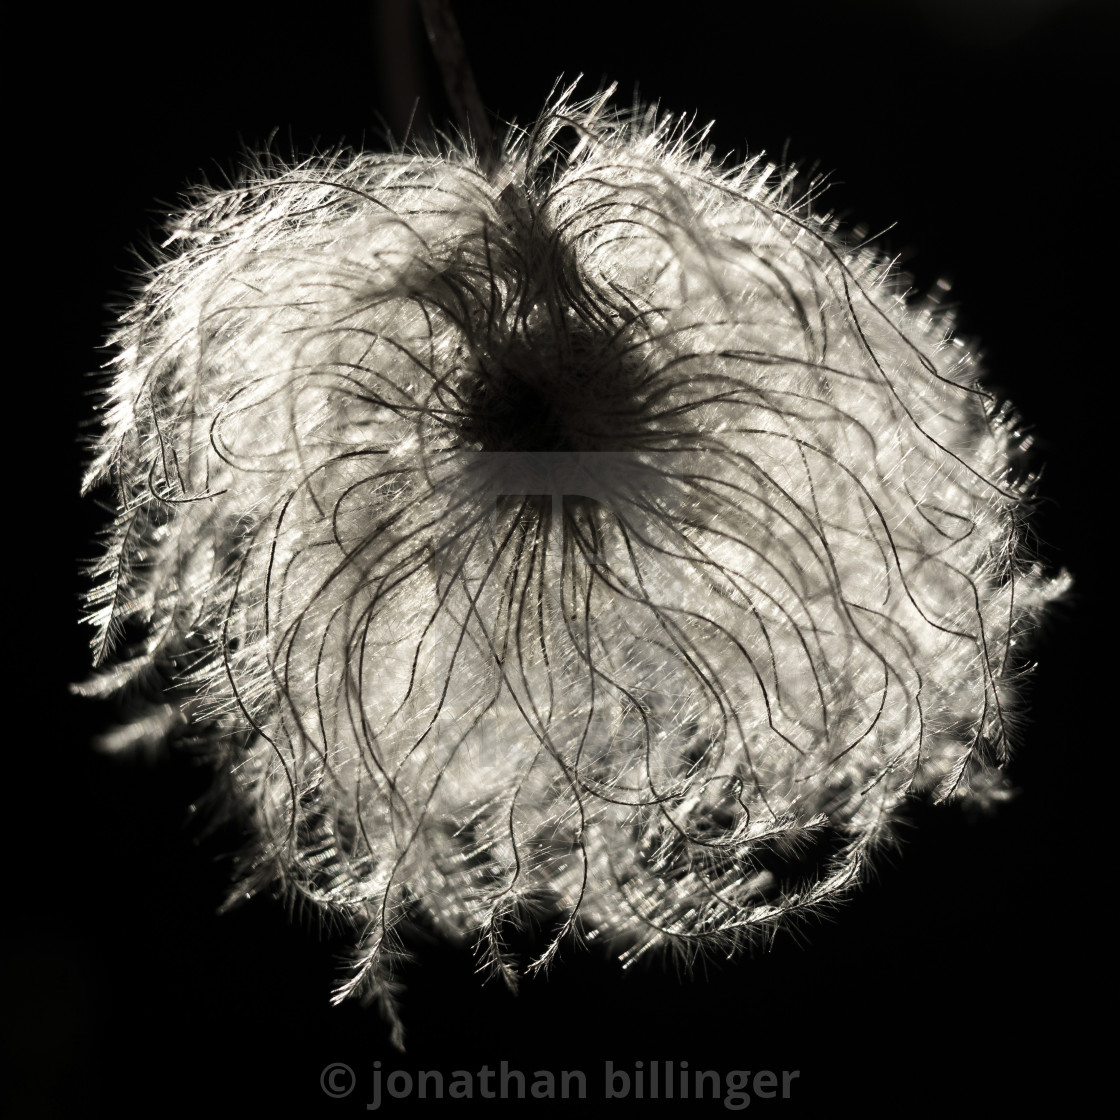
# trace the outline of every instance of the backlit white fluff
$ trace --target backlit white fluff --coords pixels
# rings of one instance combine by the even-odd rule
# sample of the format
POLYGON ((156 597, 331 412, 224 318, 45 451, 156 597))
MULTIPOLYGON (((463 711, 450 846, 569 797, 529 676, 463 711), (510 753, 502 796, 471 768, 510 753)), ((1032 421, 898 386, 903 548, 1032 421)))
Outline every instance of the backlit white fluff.
POLYGON ((470 154, 341 156, 251 176, 235 189, 203 192, 175 222, 165 258, 122 323, 104 430, 87 483, 113 482, 120 508, 91 603, 98 662, 123 633, 123 665, 106 673, 104 691, 142 674, 167 686, 168 703, 115 738, 152 741, 188 730, 211 741, 258 831, 249 889, 269 883, 347 920, 360 936, 359 964, 340 992, 390 990, 394 925, 411 916, 477 942, 485 960, 512 980, 518 963, 506 939, 532 913, 557 918, 539 967, 570 932, 613 937, 626 960, 655 945, 725 949, 844 892, 908 792, 991 794, 1006 755, 1017 641, 1059 586, 1018 557, 1024 486, 1011 469, 1019 437, 977 384, 974 359, 928 302, 908 302, 880 256, 850 249, 762 163, 719 171, 676 126, 561 101, 508 142, 497 174, 487 177, 470 154))

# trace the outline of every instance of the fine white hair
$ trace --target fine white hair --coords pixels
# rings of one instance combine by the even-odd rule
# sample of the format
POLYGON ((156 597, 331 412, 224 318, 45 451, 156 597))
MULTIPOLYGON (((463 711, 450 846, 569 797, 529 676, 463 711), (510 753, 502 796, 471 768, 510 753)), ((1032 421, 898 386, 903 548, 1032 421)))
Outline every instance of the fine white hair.
POLYGON ((113 741, 205 740, 256 832, 241 892, 272 886, 354 926, 359 949, 340 996, 363 989, 391 1004, 397 924, 419 915, 449 935, 473 939, 490 967, 514 980, 510 930, 547 912, 554 934, 528 967, 545 965, 567 935, 611 937, 626 961, 654 946, 726 950, 844 894, 908 794, 997 796, 1023 659, 1020 640, 1065 582, 1044 576, 1019 547, 1030 491, 1014 417, 979 385, 976 359, 930 300, 911 299, 883 256, 850 243, 771 165, 715 166, 685 125, 646 113, 618 115, 566 94, 506 141, 495 171, 485 172, 470 151, 340 155, 291 166, 263 165, 230 189, 201 191, 173 223, 165 251, 119 329, 103 428, 86 484, 116 487, 117 514, 89 604, 97 663, 118 652, 92 690, 115 691, 137 678, 165 691, 113 741))

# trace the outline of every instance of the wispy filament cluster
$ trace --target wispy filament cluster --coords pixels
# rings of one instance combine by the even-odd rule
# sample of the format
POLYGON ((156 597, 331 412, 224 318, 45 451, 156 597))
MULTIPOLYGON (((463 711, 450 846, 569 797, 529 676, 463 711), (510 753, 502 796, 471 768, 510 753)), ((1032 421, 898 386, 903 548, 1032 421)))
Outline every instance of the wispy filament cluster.
POLYGON ((1006 756, 1021 638, 1061 585, 1024 560, 1018 543, 1030 481, 1019 467, 1015 420, 979 387, 974 357, 930 301, 910 300, 880 255, 848 244, 776 170, 757 161, 729 170, 714 167, 681 125, 561 100, 507 142, 497 173, 484 173, 469 152, 346 155, 257 171, 230 189, 202 191, 176 219, 164 254, 121 326, 103 430, 87 483, 115 486, 118 511, 90 603, 98 662, 119 651, 102 689, 141 679, 162 693, 117 740, 200 737, 211 746, 255 832, 248 887, 275 886, 354 926, 359 949, 341 996, 364 988, 390 1000, 398 923, 419 918, 476 944, 485 963, 512 980, 524 963, 511 940, 516 929, 546 913, 553 921, 527 966, 543 967, 567 937, 604 935, 628 960, 654 946, 725 950, 844 893, 908 794, 991 796, 1006 756))

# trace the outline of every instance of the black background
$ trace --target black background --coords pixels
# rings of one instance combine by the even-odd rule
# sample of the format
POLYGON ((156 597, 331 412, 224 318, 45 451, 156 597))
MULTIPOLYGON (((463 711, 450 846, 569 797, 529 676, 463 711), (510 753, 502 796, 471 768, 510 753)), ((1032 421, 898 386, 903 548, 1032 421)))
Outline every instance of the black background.
POLYGON ((652 966, 621 974, 610 960, 576 952, 516 997, 474 978, 469 955, 422 942, 405 978, 408 1055, 394 1054, 376 1011, 327 1005, 342 942, 264 899, 222 916, 232 832, 207 835, 188 811, 208 786, 207 773, 182 757, 157 765, 94 755, 88 741, 112 721, 112 708, 68 696, 67 684, 88 674, 85 635, 78 631, 79 559, 90 557, 100 512, 77 497, 89 375, 134 267, 129 245, 143 245, 184 186, 237 169, 240 151, 270 141, 281 153, 382 142, 383 120, 400 134, 411 90, 421 95, 420 121, 449 113, 415 19, 394 19, 390 3, 155 8, 145 14, 47 13, 13 51, 26 72, 9 225, 28 246, 5 310, 17 364, 9 372, 9 611, 11 647, 4 893, 14 905, 4 923, 7 1047, 18 1067, 7 1083, 20 1115, 362 1114, 375 1061, 400 1069, 583 1069, 597 1098, 605 1065, 669 1060, 711 1069, 800 1069, 793 1102, 754 1102, 751 1114, 815 1106, 943 1112, 980 1103, 1009 1107, 1071 1097, 1099 1075, 1082 1033, 1103 997, 1094 940, 1103 888, 1091 835, 1113 810, 1107 722, 1115 703, 1101 654, 1105 538, 1114 519, 1114 407, 1104 401, 1115 377, 1114 204, 1105 181, 1110 107, 1104 77, 1117 49, 1109 5, 1045 0, 804 0, 795 6, 700 3, 654 8, 613 0, 545 8, 504 2, 456 5, 484 99, 501 119, 531 120, 559 75, 584 75, 587 94, 606 81, 708 122, 719 153, 758 152, 832 173, 828 203, 851 222, 878 231, 922 289, 948 277, 963 334, 980 342, 992 382, 1034 425, 1044 473, 1037 527, 1042 556, 1073 571, 1077 587, 1042 634, 1021 748, 1010 770, 1021 794, 990 819, 970 820, 960 809, 917 810, 873 883, 835 914, 753 958, 715 965, 691 980, 652 966), (328 1100, 318 1085, 327 1063, 347 1062, 360 1082, 350 1099, 328 1100))

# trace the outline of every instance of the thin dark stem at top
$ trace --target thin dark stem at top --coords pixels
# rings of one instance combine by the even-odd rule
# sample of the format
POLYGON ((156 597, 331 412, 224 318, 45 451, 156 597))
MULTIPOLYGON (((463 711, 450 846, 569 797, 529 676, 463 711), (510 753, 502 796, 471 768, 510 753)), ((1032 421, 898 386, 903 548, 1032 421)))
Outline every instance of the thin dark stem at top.
POLYGON ((419 0, 428 37, 440 69, 448 98, 460 126, 473 142, 481 165, 488 174, 494 170, 496 163, 493 136, 459 28, 448 0, 419 0))

